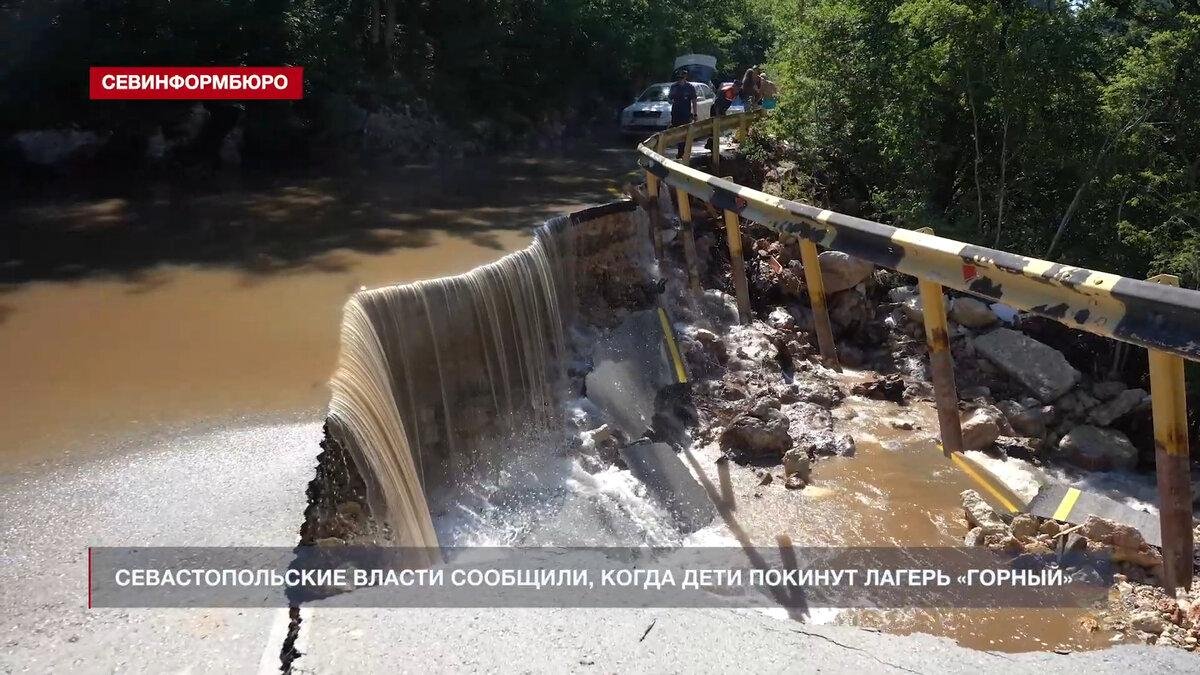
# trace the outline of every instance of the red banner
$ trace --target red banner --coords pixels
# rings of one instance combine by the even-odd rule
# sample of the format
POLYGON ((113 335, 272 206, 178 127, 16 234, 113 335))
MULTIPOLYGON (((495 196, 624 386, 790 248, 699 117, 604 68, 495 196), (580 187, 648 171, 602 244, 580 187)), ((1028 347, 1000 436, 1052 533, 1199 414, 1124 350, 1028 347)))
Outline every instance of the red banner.
POLYGON ((89 69, 89 94, 91 100, 300 100, 303 95, 303 67, 158 67, 94 66, 89 69))

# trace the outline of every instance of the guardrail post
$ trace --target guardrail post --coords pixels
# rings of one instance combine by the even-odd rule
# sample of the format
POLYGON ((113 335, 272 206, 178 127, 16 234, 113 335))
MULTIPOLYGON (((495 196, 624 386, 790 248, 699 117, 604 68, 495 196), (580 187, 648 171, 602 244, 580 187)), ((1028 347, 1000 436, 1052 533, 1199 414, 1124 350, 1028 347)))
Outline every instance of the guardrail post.
MULTIPOLYGON (((1183 358, 1150 348, 1148 352, 1152 399, 1156 470, 1159 499, 1160 526, 1164 563, 1163 587, 1173 596, 1177 587, 1190 587, 1193 567, 1193 540, 1189 454, 1184 366, 1183 358)), ((1180 279, 1171 275, 1157 275, 1148 281, 1177 286, 1180 279)))
MULTIPOLYGON (((681 188, 677 188, 676 193, 683 240, 683 246, 688 277, 689 289, 698 299, 702 292, 699 279, 698 262, 690 200, 688 193, 681 188)), ((683 154, 679 159, 682 164, 689 164, 691 157, 695 130, 693 126, 688 126, 683 154)))
POLYGON ((724 215, 727 239, 731 260, 731 267, 740 322, 744 324, 750 323, 751 319, 748 286, 744 262, 739 216, 735 211, 725 210, 724 215))
MULTIPOLYGON (((928 348, 943 453, 948 456, 963 449, 961 422, 958 412, 958 398, 952 356, 949 345, 949 330, 942 286, 936 282, 919 278, 918 284, 928 348)), ((925 227, 915 231, 933 234, 932 228, 925 227)))
MULTIPOLYGON (((650 199, 648 213, 653 249, 656 259, 661 261, 663 257, 663 243, 659 194, 659 179, 647 170, 647 188, 650 199)), ((661 131, 656 140, 656 151, 659 155, 663 155, 665 144, 665 136, 661 131)))
POLYGON ((712 143, 712 147, 710 159, 710 171, 715 174, 719 171, 720 159, 721 118, 719 115, 713 118, 712 143))
POLYGON ((808 290, 821 357, 826 366, 840 372, 840 367, 827 308, 826 295, 819 260, 819 254, 815 242, 800 237, 799 241, 805 279, 808 290))

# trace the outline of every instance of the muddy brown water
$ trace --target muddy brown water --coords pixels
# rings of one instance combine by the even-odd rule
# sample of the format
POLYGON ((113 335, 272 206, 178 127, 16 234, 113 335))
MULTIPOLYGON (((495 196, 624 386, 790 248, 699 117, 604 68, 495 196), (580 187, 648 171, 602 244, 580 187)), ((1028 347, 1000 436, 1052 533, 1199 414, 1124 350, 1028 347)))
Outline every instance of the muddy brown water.
MULTIPOLYGON (((406 167, 336 179, 319 177, 275 181, 267 185, 229 185, 207 192, 154 188, 141 195, 75 197, 0 206, 0 216, 20 229, 15 250, 0 256, 5 281, 0 288, 0 470, 88 455, 103 440, 215 421, 233 427, 247 416, 320 416, 329 400, 327 383, 336 361, 342 305, 351 292, 363 288, 463 272, 527 245, 530 229, 549 216, 613 198, 634 165, 631 150, 593 147, 581 153, 550 156, 515 156, 434 167, 406 167)), ((815 484, 800 492, 786 491, 780 481, 762 487, 749 471, 727 477, 736 504, 735 515, 756 542, 769 546, 783 533, 799 545, 957 545, 963 533, 957 494, 971 485, 933 448, 934 417, 930 409, 851 399, 854 418, 839 422, 859 440, 857 457, 821 460, 814 469, 815 484), (883 419, 911 417, 919 427, 911 432, 892 429, 883 419)), ((1080 610, 916 611, 844 613, 838 621, 896 631, 939 633, 976 648, 1007 650, 1096 648, 1108 644, 1111 633, 1089 632, 1079 624, 1088 614, 1080 610)), ((717 484, 716 463, 698 462, 717 484)))
POLYGON ((0 371, 0 470, 89 453, 102 440, 219 420, 233 425, 242 417, 319 415, 330 399, 326 385, 336 361, 342 305, 357 289, 464 272, 529 244, 531 229, 551 216, 615 198, 635 163, 631 148, 590 147, 552 155, 513 155, 501 158, 358 172, 346 177, 232 181, 208 192, 150 185, 140 193, 32 200, 0 207, 6 237, 18 245, 0 255, 0 371))
MULTIPOLYGON (((854 436, 857 448, 855 456, 822 458, 813 465, 813 482, 801 491, 786 490, 779 467, 774 481, 764 486, 752 471, 722 468, 730 465, 715 463, 721 452, 713 444, 699 449, 692 465, 709 479, 710 489, 721 491, 719 498, 734 506, 723 513, 724 523, 738 540, 770 548, 781 534, 790 538, 795 546, 960 547, 966 531, 959 495, 962 490, 979 488, 944 458, 936 443, 937 419, 931 403, 919 401, 904 405, 852 396, 834 411, 835 427, 854 436), (895 429, 889 421, 897 419, 913 422, 913 430, 895 429)), ((1087 628, 1095 614, 1088 608, 1040 609, 944 609, 935 611, 910 609, 842 611, 835 622, 877 628, 897 633, 925 633, 949 637, 962 645, 985 650, 1011 651, 1099 649, 1109 645, 1115 633, 1087 628)), ((848 370, 838 377, 846 389, 872 377, 868 372, 848 370)))

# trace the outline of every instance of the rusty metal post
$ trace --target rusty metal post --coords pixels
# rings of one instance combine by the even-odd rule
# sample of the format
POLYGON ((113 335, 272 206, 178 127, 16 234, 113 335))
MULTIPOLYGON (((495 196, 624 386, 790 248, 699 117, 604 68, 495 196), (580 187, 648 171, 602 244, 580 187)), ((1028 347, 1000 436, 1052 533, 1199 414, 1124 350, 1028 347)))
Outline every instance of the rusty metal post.
POLYGON ((815 243, 801 237, 799 241, 805 279, 811 304, 821 357, 826 366, 840 372, 841 368, 837 355, 831 324, 828 313, 824 284, 819 262, 819 254, 815 243))
POLYGON ((710 172, 715 175, 719 171, 720 159, 721 117, 712 117, 713 122, 712 137, 712 147, 710 161, 710 172))
MULTIPOLYGON (((948 456, 963 449, 961 422, 958 411, 958 400, 952 355, 950 349, 947 316, 942 286, 936 282, 920 278, 918 284, 928 347, 943 453, 948 456)), ((932 228, 919 228, 917 232, 933 234, 932 228)))
POLYGON ((747 325, 752 319, 750 309, 748 285, 744 262, 739 216, 735 211, 725 210, 724 215, 727 239, 731 260, 731 267, 740 322, 747 325))
MULTIPOLYGON (((663 257, 662 217, 660 208, 659 189, 660 185, 658 177, 647 171, 646 176, 649 201, 648 210, 650 231, 654 254, 657 260, 661 261, 663 257)), ((663 155, 665 144, 665 132, 660 132, 657 137, 655 150, 659 155, 663 155)))
MULTIPOLYGON (((1190 477, 1184 362, 1180 357, 1151 349, 1148 353, 1152 400, 1156 467, 1164 564, 1163 587, 1173 595, 1177 587, 1190 587, 1193 567, 1192 495, 1190 477)), ((1171 275, 1157 275, 1148 281, 1177 286, 1180 279, 1171 275)))
MULTIPOLYGON (((690 198, 687 192, 681 188, 677 188, 676 192, 685 260, 687 269, 689 289, 695 297, 699 298, 702 292, 700 284, 698 268, 698 260, 691 209, 690 198)), ((691 157, 695 130, 693 126, 689 126, 686 134, 684 152, 680 159, 681 164, 689 164, 691 157)))

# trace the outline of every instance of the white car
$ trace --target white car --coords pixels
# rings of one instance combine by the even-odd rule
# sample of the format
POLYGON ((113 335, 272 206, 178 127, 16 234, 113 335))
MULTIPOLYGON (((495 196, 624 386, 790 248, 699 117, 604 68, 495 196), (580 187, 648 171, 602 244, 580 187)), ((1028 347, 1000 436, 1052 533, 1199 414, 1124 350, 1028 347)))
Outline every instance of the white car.
MULTIPOLYGON (((642 93, 634 103, 622 110, 620 117, 620 128, 623 133, 632 135, 654 133, 669 128, 671 120, 671 104, 667 97, 673 82, 652 84, 642 93)), ((715 95, 711 87, 703 82, 688 82, 697 89, 697 119, 701 120, 710 118, 715 95)))

